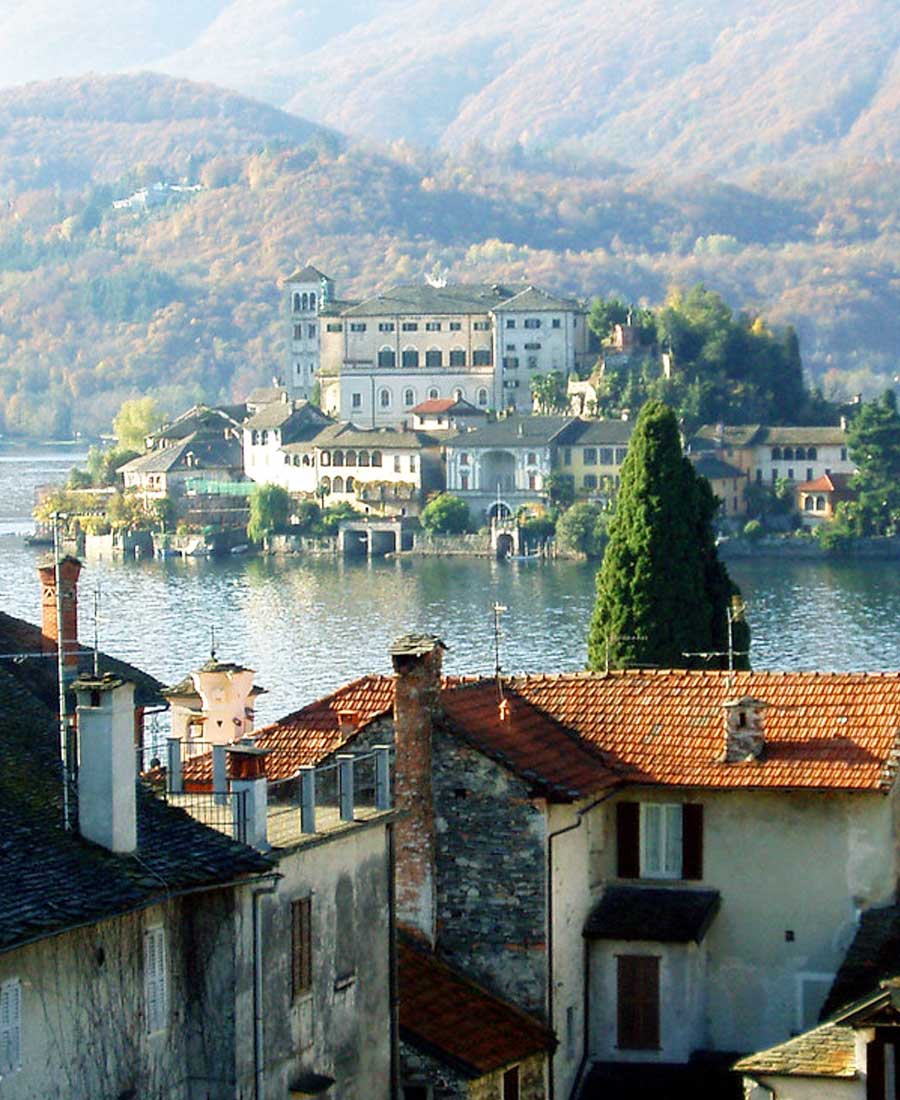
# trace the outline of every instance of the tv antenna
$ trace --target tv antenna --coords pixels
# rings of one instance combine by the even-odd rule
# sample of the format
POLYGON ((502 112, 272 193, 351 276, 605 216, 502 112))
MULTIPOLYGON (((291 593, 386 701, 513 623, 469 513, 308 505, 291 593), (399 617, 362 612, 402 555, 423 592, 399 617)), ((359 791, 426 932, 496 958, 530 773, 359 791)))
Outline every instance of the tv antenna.
POLYGON ((726 609, 727 631, 727 649, 723 651, 707 651, 683 652, 684 657, 696 657, 707 661, 719 657, 728 657, 728 685, 731 686, 733 674, 735 670, 734 659, 738 656, 749 656, 749 650, 734 650, 734 623, 744 621, 745 613, 747 606, 739 595, 733 595, 726 609))
POLYGON ((501 671, 500 650, 500 642, 502 637, 501 622, 501 618, 502 614, 508 611, 508 607, 495 601, 492 608, 494 623, 493 629, 494 633, 495 676, 499 684, 501 671))
POLYGON ((94 590, 92 599, 93 609, 93 672, 95 679, 99 677, 99 614, 101 595, 101 589, 99 579, 94 590))

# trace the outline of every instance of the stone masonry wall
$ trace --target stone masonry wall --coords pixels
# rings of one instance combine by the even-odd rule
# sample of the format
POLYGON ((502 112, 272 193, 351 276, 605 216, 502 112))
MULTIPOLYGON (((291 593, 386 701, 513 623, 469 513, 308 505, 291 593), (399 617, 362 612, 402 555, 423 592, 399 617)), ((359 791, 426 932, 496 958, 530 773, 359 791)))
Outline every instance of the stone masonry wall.
MULTIPOLYGON (((520 1100, 543 1100, 545 1093, 544 1054, 532 1056, 519 1064, 519 1092, 520 1100)), ((469 1084, 467 1100, 499 1100, 503 1094, 502 1087, 503 1069, 494 1073, 472 1080, 469 1084)))
MULTIPOLYGON (((402 1085, 430 1085, 432 1092, 432 1100, 466 1100, 469 1084, 468 1079, 442 1062, 400 1039, 400 1076, 402 1085)), ((491 1100, 497 1100, 496 1096, 491 1100)))

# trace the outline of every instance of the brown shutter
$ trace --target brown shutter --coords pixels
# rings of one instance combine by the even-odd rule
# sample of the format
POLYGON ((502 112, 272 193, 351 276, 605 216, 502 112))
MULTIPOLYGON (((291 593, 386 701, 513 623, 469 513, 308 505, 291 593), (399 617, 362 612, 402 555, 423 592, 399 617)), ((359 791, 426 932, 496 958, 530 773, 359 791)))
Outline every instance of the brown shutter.
POLYGON ((291 907, 292 927, 292 991, 294 999, 310 990, 311 986, 311 899, 307 897, 293 902, 291 907))
POLYGON ((685 803, 682 808, 682 880, 701 880, 703 876, 703 805, 695 803, 685 803))
POLYGON ((617 842, 617 873, 620 878, 638 878, 640 874, 640 827, 639 802, 619 802, 616 806, 617 842))
POLYGON ((617 1047, 623 1050, 644 1050, 659 1049, 659 958, 654 956, 619 956, 617 960, 618 968, 617 1008, 618 1015, 617 1047))
POLYGON ((877 1038, 868 1043, 866 1047, 866 1100, 886 1100, 885 1054, 883 1042, 877 1038))

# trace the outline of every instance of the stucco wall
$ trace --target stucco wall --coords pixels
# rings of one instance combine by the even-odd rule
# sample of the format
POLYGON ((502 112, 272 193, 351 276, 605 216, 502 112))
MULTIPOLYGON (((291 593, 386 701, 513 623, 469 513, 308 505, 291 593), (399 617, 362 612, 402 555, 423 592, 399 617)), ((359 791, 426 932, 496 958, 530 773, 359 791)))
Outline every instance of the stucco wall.
POLYGON ((333 1094, 344 1100, 388 1100, 390 1085, 390 1035, 389 862, 386 823, 382 821, 335 832, 318 843, 308 843, 278 854, 278 870, 282 876, 275 895, 263 899, 264 1005, 264 1038, 267 1068, 267 1099, 283 1100, 288 1084, 301 1069, 334 1076, 333 1094), (307 896, 311 897, 312 941, 312 993, 291 1001, 291 901, 307 896))
MULTIPOLYGON (((716 889, 721 893, 721 907, 706 937, 708 998, 706 1031, 711 1049, 745 1051, 767 1048, 800 1030, 799 1004, 802 974, 834 975, 855 931, 858 909, 891 901, 896 883, 896 840, 892 826, 893 800, 882 795, 751 791, 690 792, 690 799, 704 805, 704 864, 703 881, 684 884, 716 889)), ((596 853, 603 877, 616 880, 614 801, 604 808, 612 842, 596 853)), ((685 792, 631 789, 623 798, 676 802, 687 800, 685 792)))
POLYGON ((23 1100, 59 1096, 74 1100, 116 1097, 134 1087, 147 1100, 188 1100, 195 1095, 217 1100, 235 1095, 234 924, 232 894, 222 891, 174 901, 128 916, 103 922, 0 955, 0 982, 16 977, 21 981, 22 1068, 0 1081, 2 1100, 23 1100), (144 980, 144 931, 157 924, 165 926, 168 987, 168 1027, 152 1035, 146 1035, 144 980))
MULTIPOLYGON (((772 1100, 864 1100, 866 1093, 865 1079, 856 1080, 815 1078, 760 1076, 759 1083, 772 1091, 772 1100)), ((754 1095, 752 1082, 745 1078, 745 1097, 749 1100, 762 1100, 765 1095, 760 1088, 754 1095)))

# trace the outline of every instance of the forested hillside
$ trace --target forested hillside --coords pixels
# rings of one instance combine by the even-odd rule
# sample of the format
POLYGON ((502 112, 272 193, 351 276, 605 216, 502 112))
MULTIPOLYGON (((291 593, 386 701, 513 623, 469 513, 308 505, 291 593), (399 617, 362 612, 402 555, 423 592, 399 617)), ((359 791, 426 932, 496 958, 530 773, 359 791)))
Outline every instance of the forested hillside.
POLYGON ((283 369, 286 350, 279 277, 307 259, 336 278, 340 295, 360 295, 441 268, 452 280, 528 280, 554 290, 658 304, 671 286, 706 282, 738 310, 798 329, 806 369, 832 392, 879 389, 896 371, 900 337, 900 283, 898 279, 900 179, 893 165, 870 164, 803 180, 771 173, 738 186, 702 178, 683 183, 639 175, 605 160, 551 154, 418 153, 402 143, 386 154, 342 146, 335 136, 261 104, 189 82, 143 76, 57 82, 0 96, 0 431, 42 435, 106 429, 123 398, 153 391, 172 412, 195 399, 231 399, 283 369), (204 189, 148 211, 113 210, 112 200, 155 180, 201 183, 204 189))
POLYGON ((475 141, 492 148, 561 146, 664 172, 734 174, 757 166, 789 164, 801 172, 846 159, 897 157, 900 152, 900 8, 895 0, 865 0, 827 4, 810 0, 556 0, 527 4, 517 0, 336 0, 327 4, 298 0, 138 0, 124 7, 99 0, 76 0, 64 5, 46 0, 0 0, 0 81, 6 84, 86 72, 148 68, 231 87, 351 135, 378 142, 400 139, 458 150, 475 141))

